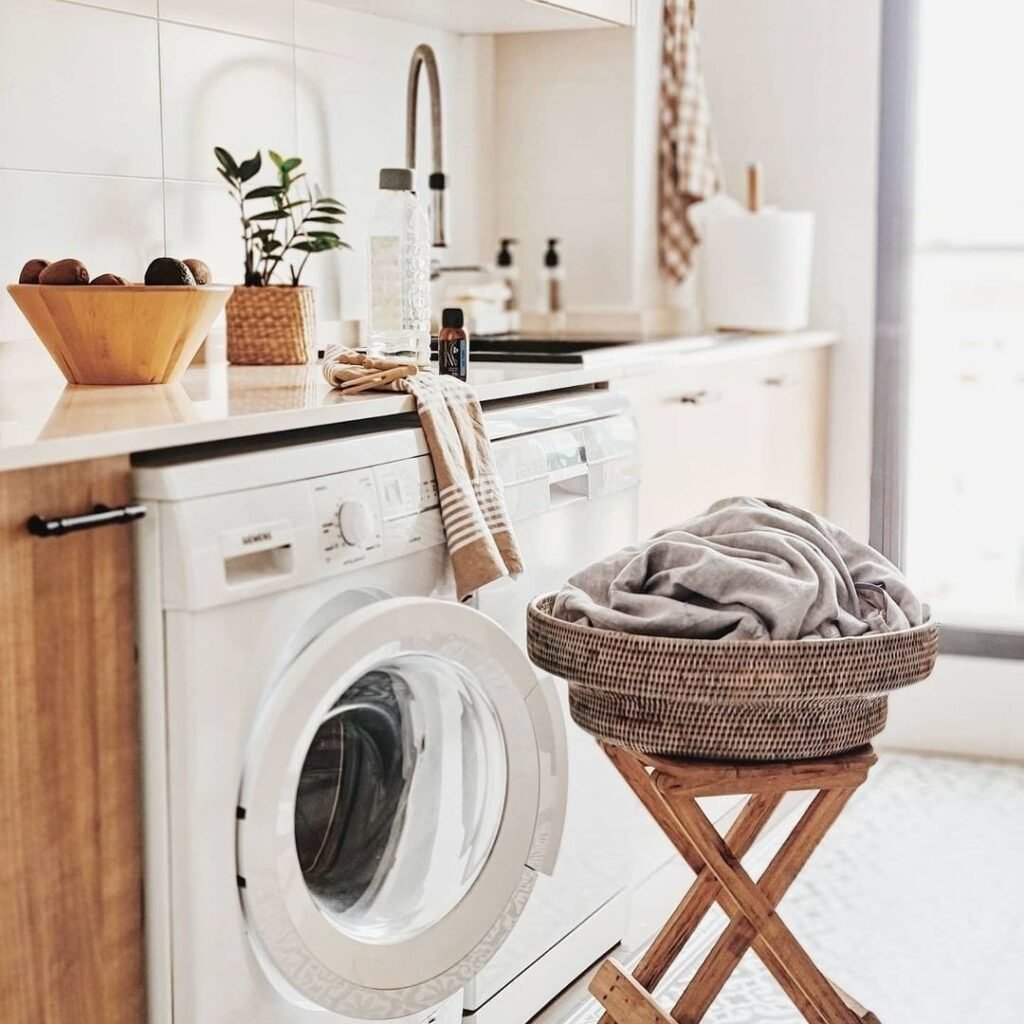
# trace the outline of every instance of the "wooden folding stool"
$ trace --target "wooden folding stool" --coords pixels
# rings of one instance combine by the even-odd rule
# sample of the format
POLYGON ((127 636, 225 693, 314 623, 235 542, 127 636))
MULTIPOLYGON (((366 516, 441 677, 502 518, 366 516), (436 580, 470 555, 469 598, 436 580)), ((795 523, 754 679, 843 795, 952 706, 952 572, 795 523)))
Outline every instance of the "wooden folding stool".
POLYGON ((603 749, 697 877, 632 974, 610 958, 601 965, 589 988, 606 1010, 600 1024, 698 1024, 748 949, 752 947, 809 1024, 879 1024, 878 1019, 824 976, 775 911, 778 903, 877 759, 870 745, 846 754, 817 760, 769 763, 687 761, 638 753, 602 742, 603 749), (650 994, 716 901, 731 921, 669 1014, 658 1005, 650 994), (757 882, 744 870, 740 859, 751 847, 786 794, 798 790, 819 791, 757 882), (723 838, 695 802, 698 796, 750 794, 747 804, 723 838))

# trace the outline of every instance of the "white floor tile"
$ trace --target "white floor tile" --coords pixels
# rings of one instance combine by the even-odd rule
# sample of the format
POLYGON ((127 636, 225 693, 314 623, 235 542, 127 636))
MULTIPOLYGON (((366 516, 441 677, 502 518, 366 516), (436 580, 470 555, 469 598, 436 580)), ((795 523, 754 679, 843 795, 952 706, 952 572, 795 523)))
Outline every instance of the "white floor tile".
MULTIPOLYGON (((825 972, 888 1024, 955 1024, 980 1020, 988 1024, 1021 1024, 1023 1003, 1018 989, 1024 928, 1024 885, 1019 878, 1024 859, 1024 766, 887 753, 796 881, 780 908, 781 915, 825 972)), ((798 1024, 802 1019, 753 954, 746 956, 707 1017, 707 1024, 798 1024)), ((703 925, 657 993, 662 1005, 669 1008, 717 936, 725 917, 718 910, 703 925)), ((580 981, 536 1018, 533 1024, 594 1024, 601 1015, 580 981)), ((654 881, 664 889, 663 921, 680 897, 686 879, 666 871, 654 881)), ((755 874, 764 867, 773 848, 766 847, 747 866, 755 874)), ((625 948, 614 955, 628 964, 639 955, 625 948)))

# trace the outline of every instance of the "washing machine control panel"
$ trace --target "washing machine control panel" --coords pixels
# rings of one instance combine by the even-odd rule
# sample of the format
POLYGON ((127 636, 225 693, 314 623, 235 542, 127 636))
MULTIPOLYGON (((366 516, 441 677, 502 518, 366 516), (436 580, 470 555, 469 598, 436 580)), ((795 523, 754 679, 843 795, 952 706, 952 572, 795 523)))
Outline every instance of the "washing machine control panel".
POLYGON ((441 545, 444 541, 444 532, 440 517, 438 492, 431 462, 427 456, 381 465, 374 470, 383 521, 384 558, 395 558, 414 551, 441 545))
POLYGON ((322 558, 338 569, 379 561, 383 558, 382 527, 377 491, 372 470, 366 469, 318 479, 311 484, 322 558))

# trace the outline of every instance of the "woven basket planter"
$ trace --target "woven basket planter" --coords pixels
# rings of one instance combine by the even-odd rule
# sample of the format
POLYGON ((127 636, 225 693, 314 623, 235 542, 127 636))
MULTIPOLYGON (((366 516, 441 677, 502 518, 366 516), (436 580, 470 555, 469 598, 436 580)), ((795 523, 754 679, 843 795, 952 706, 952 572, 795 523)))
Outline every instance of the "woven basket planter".
POLYGON ((938 627, 931 623, 905 631, 842 639, 766 642, 692 640, 621 633, 565 622, 550 615, 555 595, 539 597, 528 608, 528 648, 531 659, 543 669, 568 681, 571 714, 578 725, 598 738, 645 753, 711 759, 765 761, 826 757, 865 745, 885 727, 888 693, 927 678, 933 669, 938 645, 938 627))
POLYGON ((260 287, 236 287, 227 303, 227 358, 231 364, 265 365, 302 364, 308 363, 315 348, 316 321, 313 291, 309 286, 274 286, 260 287))

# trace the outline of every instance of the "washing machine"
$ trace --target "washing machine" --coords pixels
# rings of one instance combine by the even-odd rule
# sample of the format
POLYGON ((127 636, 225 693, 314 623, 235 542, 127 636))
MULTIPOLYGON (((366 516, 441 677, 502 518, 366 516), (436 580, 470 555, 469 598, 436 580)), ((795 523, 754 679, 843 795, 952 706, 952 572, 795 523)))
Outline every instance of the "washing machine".
MULTIPOLYGON (((536 674, 511 630, 483 612, 455 601, 430 462, 421 430, 403 425, 334 437, 299 436, 141 456, 135 468, 135 494, 151 511, 137 531, 144 763, 147 958, 150 1024, 343 1024, 378 1020, 446 1024, 462 1019, 464 993, 524 919, 538 879, 556 869, 570 791, 566 720, 556 681, 536 674)), ((559 419, 553 402, 538 420, 535 403, 507 403, 486 416, 514 518, 541 519, 570 483, 545 446, 545 435, 584 415, 578 402, 559 419)), ((621 891, 624 881, 610 853, 603 883, 590 886, 582 899, 572 884, 543 897, 560 905, 558 932, 519 929, 534 961, 621 891)), ((608 920, 591 946, 612 946, 622 924, 608 920)), ((595 407, 587 415, 596 420, 615 418, 614 409, 595 407)), ((566 981, 587 966, 565 960, 566 981)))

